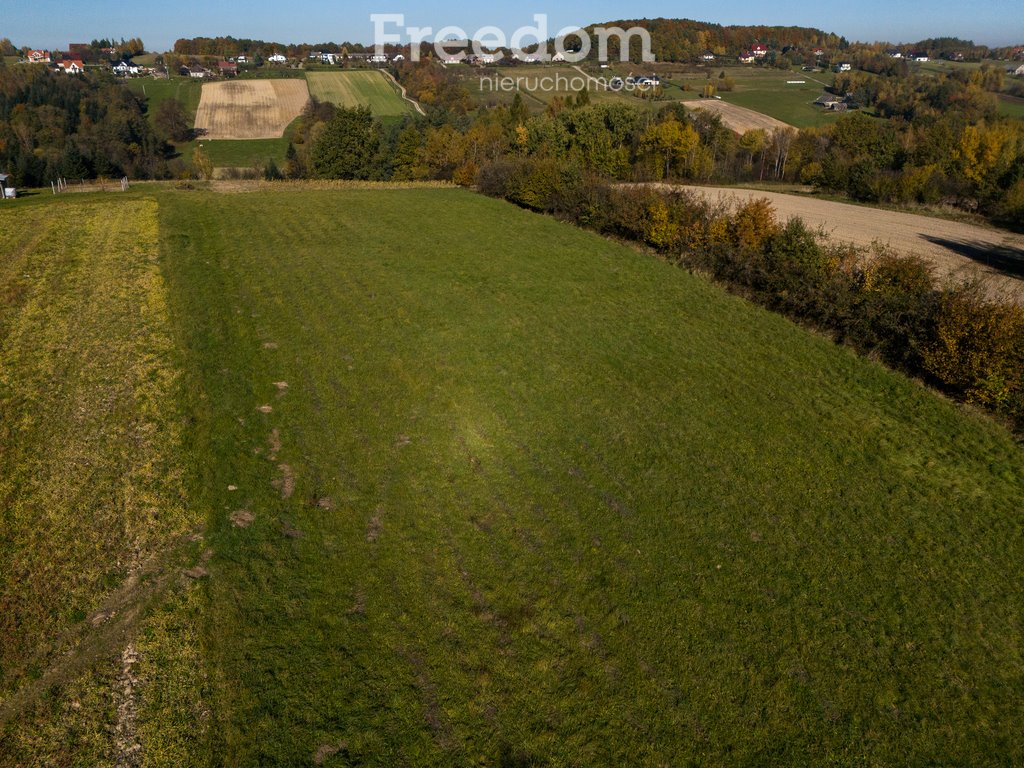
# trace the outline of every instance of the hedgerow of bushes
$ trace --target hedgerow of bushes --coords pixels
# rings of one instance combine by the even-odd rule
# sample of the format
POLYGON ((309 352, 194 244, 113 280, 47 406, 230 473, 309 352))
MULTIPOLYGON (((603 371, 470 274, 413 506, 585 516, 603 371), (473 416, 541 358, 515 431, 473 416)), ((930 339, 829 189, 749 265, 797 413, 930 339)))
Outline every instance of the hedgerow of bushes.
POLYGON ((766 199, 737 203, 714 202, 682 191, 665 191, 640 186, 614 185, 599 177, 583 175, 570 165, 553 158, 505 157, 483 167, 478 177, 479 190, 529 209, 550 214, 604 234, 646 245, 681 266, 703 272, 756 302, 831 335, 837 340, 922 380, 963 402, 979 406, 1008 420, 1018 432, 1024 432, 1024 307, 989 300, 978 283, 940 283, 925 260, 880 250, 867 255, 850 246, 827 245, 798 218, 782 224, 766 199))

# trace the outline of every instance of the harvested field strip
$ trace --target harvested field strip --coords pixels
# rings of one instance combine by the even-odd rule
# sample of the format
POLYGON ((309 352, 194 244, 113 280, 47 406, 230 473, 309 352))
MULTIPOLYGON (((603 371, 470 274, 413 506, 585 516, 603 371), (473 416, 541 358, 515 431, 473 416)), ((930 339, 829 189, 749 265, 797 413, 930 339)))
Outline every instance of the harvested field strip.
POLYGON ((300 115, 309 98, 309 91, 304 79, 281 79, 277 80, 235 80, 204 85, 195 125, 196 129, 204 132, 204 137, 210 139, 269 139, 282 137, 289 124, 300 115))
POLYGON ((694 101, 685 102, 687 109, 701 109, 720 116, 724 125, 737 133, 742 134, 750 130, 761 129, 768 131, 791 128, 788 124, 768 115, 746 108, 715 99, 703 99, 698 102, 694 101))

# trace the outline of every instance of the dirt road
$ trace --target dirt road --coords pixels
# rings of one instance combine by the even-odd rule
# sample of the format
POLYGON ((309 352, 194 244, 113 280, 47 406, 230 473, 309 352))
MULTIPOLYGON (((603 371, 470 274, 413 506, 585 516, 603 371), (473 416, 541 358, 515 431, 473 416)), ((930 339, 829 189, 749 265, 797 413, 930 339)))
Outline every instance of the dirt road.
POLYGON ((682 187, 687 190, 713 197, 734 197, 742 201, 766 197, 775 208, 781 221, 798 216, 813 229, 821 229, 834 240, 866 247, 878 242, 902 253, 919 255, 934 264, 937 277, 963 279, 980 277, 985 281, 991 295, 1006 297, 1024 304, 1024 236, 1002 230, 923 216, 786 194, 730 188, 682 187))

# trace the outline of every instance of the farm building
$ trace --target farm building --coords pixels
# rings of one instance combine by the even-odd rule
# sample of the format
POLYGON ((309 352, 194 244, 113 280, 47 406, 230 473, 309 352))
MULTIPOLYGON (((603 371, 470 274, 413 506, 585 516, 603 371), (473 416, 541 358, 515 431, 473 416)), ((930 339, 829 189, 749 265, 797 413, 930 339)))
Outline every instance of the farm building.
POLYGON ((238 73, 238 68, 236 63, 227 61, 222 61, 217 64, 221 75, 226 77, 231 76, 236 76, 238 73))
POLYGON ((755 55, 751 52, 747 51, 742 53, 739 57, 739 63, 744 64, 751 64, 755 62, 755 55))
POLYGON ((1013 74, 1017 76, 1024 76, 1024 65, 1021 66, 1015 70, 1013 74))
POLYGON ((0 173, 0 198, 9 199, 16 197, 16 191, 12 183, 8 174, 4 173, 0 173))
POLYGON ((711 62, 715 61, 716 57, 714 53, 710 51, 706 51, 702 54, 701 59, 706 62, 711 62))
POLYGON ((282 64, 287 63, 287 57, 279 53, 275 53, 268 58, 268 62, 276 64, 282 64))

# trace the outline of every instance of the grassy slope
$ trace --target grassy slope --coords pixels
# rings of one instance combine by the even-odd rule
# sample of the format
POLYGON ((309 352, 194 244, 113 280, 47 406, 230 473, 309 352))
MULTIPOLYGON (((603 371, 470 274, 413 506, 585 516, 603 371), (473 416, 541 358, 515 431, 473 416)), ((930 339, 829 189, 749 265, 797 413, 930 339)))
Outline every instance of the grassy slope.
POLYGON ((329 102, 345 107, 368 106, 376 117, 393 117, 411 114, 413 106, 403 99, 392 83, 386 79, 382 73, 375 71, 347 71, 345 72, 308 72, 307 77, 311 94, 322 101, 329 102))
MULTIPOLYGON (((101 765, 110 757, 107 729, 115 722, 116 671, 125 640, 120 631, 153 588, 130 583, 160 580, 159 568, 145 565, 203 517, 185 502, 181 418, 177 387, 180 374, 171 337, 163 282, 158 267, 157 203, 134 195, 117 201, 84 196, 53 201, 47 198, 0 207, 0 567, 0 765, 63 764, 73 751, 82 764, 101 765), (64 686, 64 697, 31 697, 15 705, 20 713, 9 721, 4 710, 14 693, 42 676, 45 683, 64 686), (116 589, 134 593, 131 600, 112 609, 108 599, 116 589), (73 646, 84 663, 75 667, 64 653, 73 646)), ((167 652, 167 632, 150 636, 154 657, 167 652)), ((162 683, 152 683, 151 691, 168 693, 162 683)))
POLYGON ((272 158, 279 167, 284 164, 287 151, 295 127, 301 118, 297 118, 285 131, 284 137, 269 139, 235 140, 215 140, 201 139, 191 144, 194 145, 202 144, 216 167, 251 168, 257 165, 261 167, 272 158))
POLYGON ((126 86, 135 93, 147 99, 147 113, 152 122, 160 104, 167 99, 175 98, 182 104, 189 118, 189 123, 193 125, 201 96, 201 83, 193 79, 176 77, 168 79, 154 79, 150 78, 126 80, 126 86))
POLYGON ((215 751, 229 764, 292 763, 335 751, 334 765, 524 764, 531 757, 557 764, 1013 763, 1024 759, 1021 639, 1022 594, 1014 575, 1021 561, 1024 458, 1006 435, 902 379, 648 257, 546 219, 461 191, 234 194, 167 193, 160 207, 164 261, 174 317, 205 404, 197 414, 199 480, 212 494, 208 637, 215 751), (251 529, 233 529, 227 515, 241 507, 257 515, 251 529))
POLYGON ((800 71, 788 71, 741 68, 727 70, 727 75, 736 81, 736 91, 721 94, 723 100, 763 113, 799 128, 826 125, 838 119, 837 113, 826 111, 814 105, 814 101, 824 92, 825 84, 831 84, 834 76, 830 73, 807 73, 800 71), (790 85, 788 80, 805 80, 805 85, 790 85))

